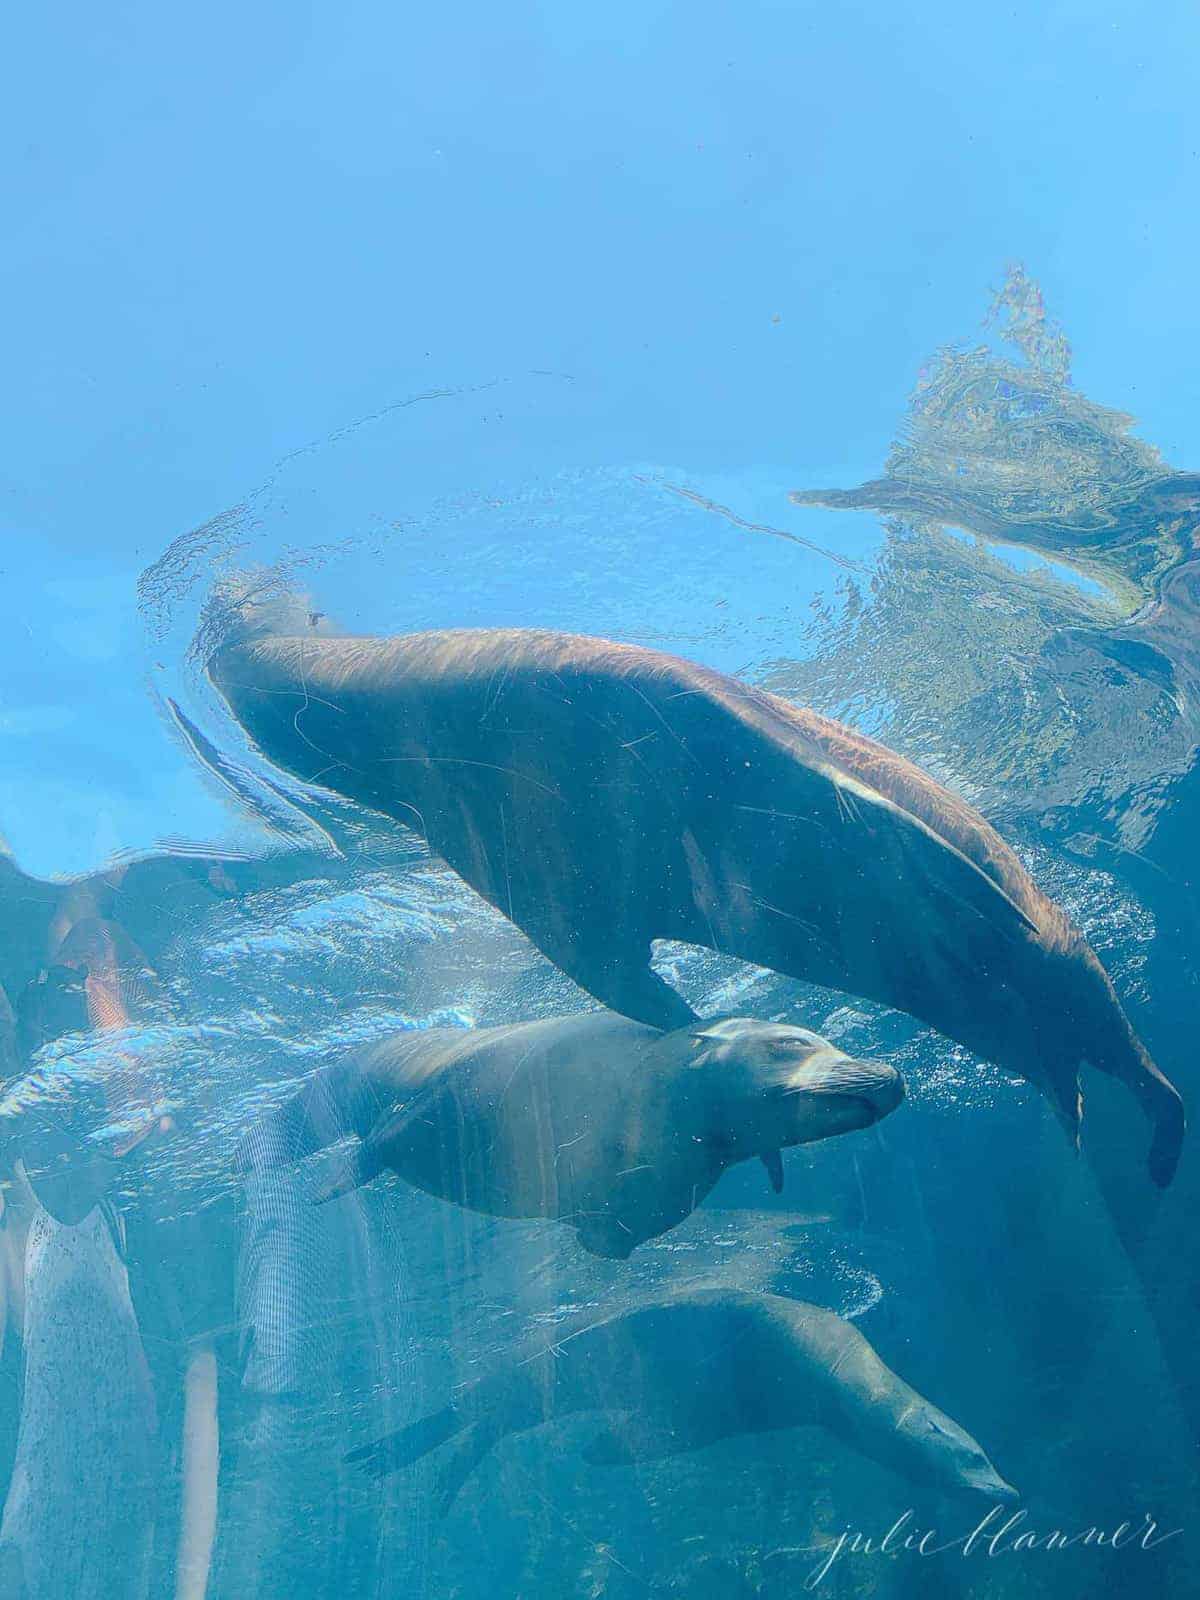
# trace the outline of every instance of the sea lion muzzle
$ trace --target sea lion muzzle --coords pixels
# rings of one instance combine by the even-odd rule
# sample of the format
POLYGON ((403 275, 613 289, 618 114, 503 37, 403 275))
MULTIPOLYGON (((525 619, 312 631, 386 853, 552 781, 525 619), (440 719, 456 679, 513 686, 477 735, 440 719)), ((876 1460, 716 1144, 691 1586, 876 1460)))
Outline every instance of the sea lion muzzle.
POLYGON ((906 1089, 900 1073, 888 1063, 875 1060, 861 1060, 839 1055, 826 1066, 819 1062, 807 1079, 797 1086, 797 1092, 828 1095, 855 1103, 860 1107, 864 1119, 858 1126, 870 1126, 897 1108, 905 1097, 906 1089))
POLYGON ((808 1143, 836 1134, 870 1127, 899 1107, 907 1092, 901 1074, 885 1062, 850 1058, 828 1046, 803 1065, 793 1082, 777 1086, 773 1095, 768 1091, 767 1105, 784 1106, 783 1135, 775 1147, 758 1152, 774 1193, 781 1193, 785 1184, 781 1148, 795 1144, 808 1143))

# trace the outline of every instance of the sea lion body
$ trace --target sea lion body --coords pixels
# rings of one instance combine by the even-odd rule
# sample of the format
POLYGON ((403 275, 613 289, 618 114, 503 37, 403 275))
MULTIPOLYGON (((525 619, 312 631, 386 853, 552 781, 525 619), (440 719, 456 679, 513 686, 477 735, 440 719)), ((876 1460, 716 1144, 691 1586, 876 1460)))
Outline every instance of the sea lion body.
POLYGON ((727 1166, 759 1154, 777 1186, 782 1184, 781 1148, 869 1125, 896 1107, 905 1092, 899 1075, 885 1063, 854 1060, 806 1029, 735 1018, 665 1034, 612 1013, 595 1013, 478 1030, 450 1029, 407 1031, 364 1048, 313 1081, 280 1115, 279 1141, 301 1157, 353 1130, 364 1140, 322 1186, 321 1197, 330 1199, 390 1168, 418 1188, 473 1210, 510 1218, 546 1217, 567 1221, 592 1253, 624 1260, 634 1247, 678 1224, 705 1197, 727 1166))
POLYGON ((578 984, 613 1009, 653 1027, 682 1027, 691 1010, 649 966, 652 939, 681 939, 905 1011, 1043 1089, 1074 1133, 1080 1116, 1078 1074, 1084 1061, 1125 1081, 1155 1126, 1151 1174, 1169 1182, 1184 1132, 1181 1100, 1138 1041, 1094 952, 983 818, 911 763, 847 728, 706 668, 647 649, 556 633, 478 630, 382 638, 269 637, 224 647, 209 662, 211 678, 266 757, 302 779, 334 790, 420 830, 437 853, 578 984))
POLYGON ((455 1435, 469 1429, 442 1478, 443 1510, 499 1438, 584 1411, 617 1414, 584 1454, 591 1465, 612 1465, 697 1450, 734 1436, 816 1425, 910 1480, 948 1492, 980 1493, 1005 1502, 1017 1498, 974 1439, 890 1370, 854 1326, 833 1313, 794 1299, 720 1289, 683 1291, 573 1329, 558 1329, 513 1357, 500 1371, 470 1386, 442 1411, 351 1455, 379 1475, 413 1462, 455 1435))

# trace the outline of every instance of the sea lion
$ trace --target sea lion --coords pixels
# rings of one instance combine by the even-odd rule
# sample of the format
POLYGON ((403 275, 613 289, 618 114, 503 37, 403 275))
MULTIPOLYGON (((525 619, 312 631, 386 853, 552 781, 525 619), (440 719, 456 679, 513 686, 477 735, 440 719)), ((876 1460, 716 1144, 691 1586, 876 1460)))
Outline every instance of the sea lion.
POLYGON ((342 1194, 389 1168, 428 1193, 495 1216, 559 1218, 576 1228, 581 1244, 594 1254, 618 1259, 682 1221, 709 1192, 728 1165, 761 1155, 777 1191, 783 1186, 781 1149, 872 1124, 898 1106, 905 1090, 899 1074, 885 1063, 852 1059, 815 1034, 796 1027, 735 1018, 665 1034, 613 1013, 596 1013, 492 1028, 405 1031, 367 1047, 315 1079, 282 1113, 276 1140, 301 1156, 353 1130, 364 1140, 321 1186, 319 1199, 342 1194))
POLYGON ((463 1430, 470 1430, 442 1474, 439 1489, 443 1514, 483 1457, 503 1437, 581 1412, 596 1411, 619 1414, 583 1453, 590 1465, 617 1465, 697 1450, 733 1436, 817 1425, 913 1482, 948 1493, 974 1493, 1007 1503, 1018 1498, 971 1436, 890 1370, 853 1325, 826 1309, 774 1295, 712 1289, 682 1291, 574 1328, 545 1333, 492 1374, 470 1385, 446 1408, 349 1455, 378 1476, 412 1463, 463 1430))
POLYGON ((917 767, 861 734, 710 669, 644 648, 549 632, 464 630, 389 638, 269 636, 224 646, 208 662, 212 680, 264 755, 303 780, 337 791, 422 831, 431 847, 569 976, 608 1006, 648 1025, 672 1028, 690 1021, 690 1007, 650 969, 652 939, 683 940, 906 1011, 1044 1091, 1076 1141, 1081 1115, 1079 1071, 1085 1061, 1125 1082, 1154 1126, 1149 1171, 1160 1185, 1173 1176, 1184 1131, 1183 1103, 1133 1032, 1097 956, 985 819, 917 767))

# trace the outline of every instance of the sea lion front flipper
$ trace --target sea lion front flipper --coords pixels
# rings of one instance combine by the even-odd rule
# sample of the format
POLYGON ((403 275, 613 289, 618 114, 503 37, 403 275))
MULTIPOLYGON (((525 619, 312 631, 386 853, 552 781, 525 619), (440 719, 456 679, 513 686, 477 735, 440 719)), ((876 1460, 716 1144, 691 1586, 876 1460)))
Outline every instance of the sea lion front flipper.
POLYGON ((781 1149, 760 1152, 760 1158, 766 1170, 772 1190, 776 1194, 782 1193, 784 1186, 784 1173, 781 1149))
POLYGON ((498 1441, 505 1430, 495 1418, 485 1417, 469 1428, 459 1441, 438 1473, 437 1486, 437 1505, 439 1518, 446 1516, 467 1480, 474 1472, 484 1457, 498 1441))
POLYGON ((411 1465, 440 1446, 466 1426, 466 1420, 454 1406, 447 1406, 408 1426, 349 1452, 343 1458, 346 1462, 360 1465, 374 1477, 381 1478, 405 1466, 411 1465))

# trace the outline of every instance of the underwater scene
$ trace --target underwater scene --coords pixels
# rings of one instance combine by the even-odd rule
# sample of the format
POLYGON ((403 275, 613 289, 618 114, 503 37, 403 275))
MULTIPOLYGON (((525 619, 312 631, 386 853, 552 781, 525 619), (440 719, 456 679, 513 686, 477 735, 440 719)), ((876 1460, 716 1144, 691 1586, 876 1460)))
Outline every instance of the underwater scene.
POLYGON ((376 4, 170 18, 138 2, 115 16, 21 21, 10 111, 9 373, 0 698, 0 1600, 738 1600, 808 1594, 897 1600, 1200 1594, 1196 1048, 1199 1002, 1200 458, 1188 351, 1198 339, 1190 88, 1200 28, 1187 8, 1065 4, 970 19, 947 7, 641 6, 390 11, 376 4))

